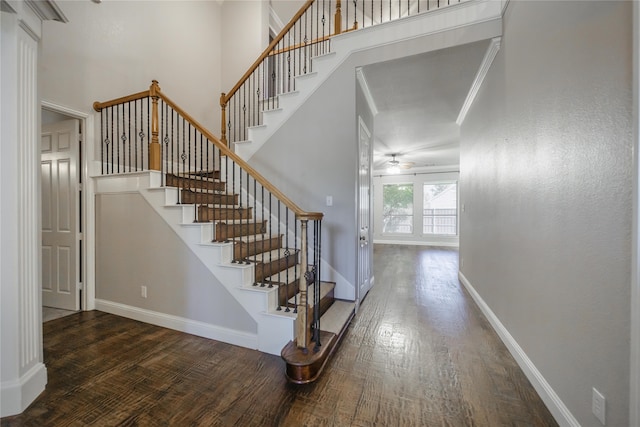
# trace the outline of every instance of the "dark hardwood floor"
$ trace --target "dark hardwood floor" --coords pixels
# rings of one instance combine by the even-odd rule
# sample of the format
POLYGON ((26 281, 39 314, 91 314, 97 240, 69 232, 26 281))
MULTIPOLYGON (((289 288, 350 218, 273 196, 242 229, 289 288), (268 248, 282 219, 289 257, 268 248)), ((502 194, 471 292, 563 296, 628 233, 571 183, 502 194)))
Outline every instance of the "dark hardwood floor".
POLYGON ((284 375, 284 362, 278 357, 201 338, 95 311, 80 313, 44 323, 44 354, 49 380, 46 390, 22 415, 2 419, 1 426, 194 426, 482 426, 553 426, 557 424, 507 350, 457 279, 457 251, 435 248, 375 245, 375 285, 361 306, 342 343, 320 379, 316 383, 300 386, 287 383, 284 375))

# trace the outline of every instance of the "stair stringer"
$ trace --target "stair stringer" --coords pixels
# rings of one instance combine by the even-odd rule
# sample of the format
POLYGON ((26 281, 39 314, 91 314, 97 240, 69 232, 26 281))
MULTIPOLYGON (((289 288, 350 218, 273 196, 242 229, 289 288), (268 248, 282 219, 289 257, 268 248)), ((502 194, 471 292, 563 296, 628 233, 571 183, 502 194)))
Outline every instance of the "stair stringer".
POLYGON ((257 323, 257 350, 275 355, 279 355, 283 347, 294 337, 295 325, 295 314, 276 311, 277 297, 277 288, 267 288, 253 287, 254 265, 231 264, 233 253, 233 243, 212 242, 214 232, 213 223, 194 223, 195 205, 176 205, 179 189, 171 187, 160 187, 161 174, 157 172, 144 172, 135 174, 115 175, 103 180, 100 191, 137 191, 182 240, 206 267, 257 323))
MULTIPOLYGON (((348 32, 332 37, 332 52, 312 58, 312 72, 295 77, 295 91, 278 95, 278 108, 273 113, 265 111, 265 120, 261 125, 248 128, 247 141, 238 141, 234 143, 234 151, 247 162, 274 134, 352 54, 368 50, 387 46, 393 51, 393 45, 409 41, 413 41, 436 34, 471 27, 478 24, 484 24, 491 28, 494 36, 501 34, 502 2, 493 0, 468 0, 453 5, 354 31, 348 32)), ((380 61, 392 59, 380 57, 380 61)), ((418 51, 412 54, 422 53, 418 51)), ((405 52, 402 56, 408 56, 405 52)))

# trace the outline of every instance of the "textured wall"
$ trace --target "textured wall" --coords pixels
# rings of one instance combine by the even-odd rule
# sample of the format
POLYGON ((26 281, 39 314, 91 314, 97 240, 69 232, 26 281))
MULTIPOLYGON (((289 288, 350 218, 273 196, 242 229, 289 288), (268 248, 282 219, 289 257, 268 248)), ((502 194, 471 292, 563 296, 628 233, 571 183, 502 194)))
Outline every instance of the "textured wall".
POLYGON ((631 134, 631 2, 521 2, 511 2, 506 10, 503 45, 462 128, 460 194, 467 211, 461 215, 460 257, 464 262, 463 273, 529 357, 582 426, 600 426, 599 422, 591 413, 591 387, 595 387, 607 397, 607 426, 628 426, 629 356, 632 141, 631 134))

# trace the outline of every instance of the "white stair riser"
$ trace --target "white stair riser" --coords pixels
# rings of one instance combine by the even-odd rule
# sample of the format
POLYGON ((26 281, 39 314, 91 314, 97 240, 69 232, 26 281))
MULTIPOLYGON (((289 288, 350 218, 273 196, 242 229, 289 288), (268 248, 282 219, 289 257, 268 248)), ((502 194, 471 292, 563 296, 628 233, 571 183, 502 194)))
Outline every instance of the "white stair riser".
POLYGON ((270 110, 266 110, 261 113, 263 118, 262 123, 265 125, 269 125, 270 122, 277 122, 283 119, 280 117, 285 114, 283 109, 282 108, 278 108, 276 109, 270 110))

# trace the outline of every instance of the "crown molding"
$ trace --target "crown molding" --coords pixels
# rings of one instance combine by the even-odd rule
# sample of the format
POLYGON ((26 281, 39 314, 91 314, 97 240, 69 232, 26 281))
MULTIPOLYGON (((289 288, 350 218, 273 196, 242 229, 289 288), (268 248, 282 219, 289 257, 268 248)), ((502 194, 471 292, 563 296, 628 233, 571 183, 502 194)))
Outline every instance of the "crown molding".
POLYGON ((60 8, 54 0, 25 0, 25 2, 42 21, 51 20, 67 23, 68 20, 60 8))

